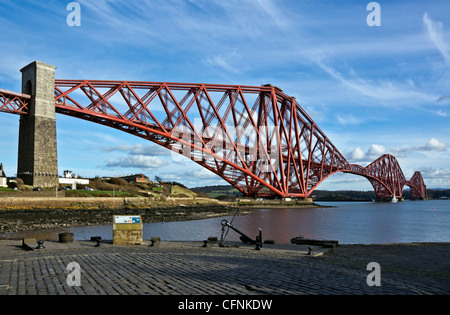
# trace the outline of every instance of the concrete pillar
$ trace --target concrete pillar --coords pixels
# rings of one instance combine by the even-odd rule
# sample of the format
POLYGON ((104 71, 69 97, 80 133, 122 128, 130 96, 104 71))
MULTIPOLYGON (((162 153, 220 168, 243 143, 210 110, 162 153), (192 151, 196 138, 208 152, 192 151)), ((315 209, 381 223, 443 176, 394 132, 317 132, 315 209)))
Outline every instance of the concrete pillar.
POLYGON ((21 69, 22 75, 22 93, 31 95, 30 110, 30 115, 22 115, 20 119, 19 136, 18 167, 17 176, 23 180, 24 184, 31 185, 38 187, 54 187, 58 185, 57 149, 56 134, 56 125, 54 91, 54 79, 56 67, 35 61, 21 69))

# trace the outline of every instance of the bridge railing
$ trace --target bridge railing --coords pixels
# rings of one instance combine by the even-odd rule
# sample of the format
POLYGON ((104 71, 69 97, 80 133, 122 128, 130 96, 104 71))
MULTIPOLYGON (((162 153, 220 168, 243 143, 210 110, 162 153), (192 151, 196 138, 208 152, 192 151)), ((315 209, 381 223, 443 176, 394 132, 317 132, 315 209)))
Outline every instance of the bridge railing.
POLYGON ((19 114, 29 114, 29 104, 31 97, 30 95, 15 92, 7 90, 0 89, 0 111, 5 112, 19 114))
POLYGON ((349 171, 354 174, 363 175, 361 176, 367 175, 367 169, 364 167, 360 165, 356 164, 349 164, 349 171))

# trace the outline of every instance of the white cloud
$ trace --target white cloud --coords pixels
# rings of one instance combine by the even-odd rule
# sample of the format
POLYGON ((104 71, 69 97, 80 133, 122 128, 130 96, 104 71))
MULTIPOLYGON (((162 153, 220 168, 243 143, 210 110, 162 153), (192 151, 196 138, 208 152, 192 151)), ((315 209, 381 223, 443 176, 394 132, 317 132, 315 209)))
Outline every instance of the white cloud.
POLYGON ((450 49, 449 45, 445 42, 443 26, 442 22, 437 21, 433 21, 426 12, 423 17, 423 22, 427 30, 427 34, 429 38, 434 44, 444 58, 447 64, 450 64, 450 49))
POLYGON ((339 123, 343 125, 358 125, 364 122, 364 121, 362 118, 356 117, 351 114, 337 114, 336 117, 339 123))
POLYGON ((145 170, 147 171, 156 169, 157 168, 166 165, 167 161, 162 160, 157 157, 152 156, 136 155, 132 155, 128 156, 122 156, 117 159, 111 159, 107 161, 105 168, 114 168, 118 167, 123 168, 133 168, 145 170))
POLYGON ((427 186, 427 187, 432 188, 450 188, 450 169, 446 168, 434 168, 429 166, 425 166, 420 168, 422 175, 427 186))
POLYGON ((450 116, 450 114, 448 114, 448 113, 441 110, 440 110, 436 111, 436 113, 437 115, 442 117, 446 117, 450 116))
POLYGON ((450 179, 450 169, 445 169, 443 168, 437 169, 427 166, 429 167, 422 167, 421 170, 423 176, 428 178, 439 179, 444 179, 442 178, 450 179))
POLYGON ((218 67, 228 72, 236 74, 240 72, 240 68, 236 67, 236 63, 239 63, 239 59, 241 56, 236 52, 231 52, 233 53, 225 54, 217 54, 208 56, 205 61, 206 64, 211 67, 214 68, 218 67))
POLYGON ((384 146, 375 144, 372 144, 368 150, 366 154, 366 156, 373 157, 378 157, 386 153, 386 149, 384 146))
POLYGON ((197 178, 202 179, 216 179, 220 178, 214 173, 205 168, 201 168, 201 169, 190 172, 191 175, 197 178))
POLYGON ((127 152, 131 155, 136 155, 159 156, 170 156, 172 151, 168 149, 158 145, 152 143, 145 145, 140 144, 130 145, 120 145, 112 147, 108 147, 102 148, 102 151, 107 152, 112 152, 116 151, 121 152, 127 152))
POLYGON ((361 147, 357 147, 348 155, 350 156, 350 160, 357 161, 359 161, 364 160, 365 156, 365 153, 361 147))
POLYGON ((431 138, 428 143, 418 149, 420 151, 439 151, 444 152, 442 151, 447 151, 447 144, 444 143, 434 138, 431 138))
POLYGON ((448 146, 446 143, 442 142, 435 138, 431 138, 425 145, 419 146, 407 146, 399 148, 392 148, 388 150, 382 145, 372 144, 366 152, 360 147, 357 147, 348 154, 350 161, 365 161, 365 162, 373 160, 384 154, 390 153, 397 157, 404 157, 413 152, 444 152, 448 150, 448 146))
MULTIPOLYGON (((289 20, 286 15, 286 12, 281 12, 279 8, 280 7, 276 1, 268 0, 256 0, 256 3, 268 18, 267 20, 275 25, 279 28, 284 30, 289 28, 291 24, 290 24, 289 20)), ((239 0, 240 3, 243 0, 239 0)))
POLYGON ((163 180, 168 181, 176 181, 181 183, 189 187, 195 187, 213 185, 225 185, 228 183, 219 177, 219 176, 208 170, 191 161, 190 167, 187 171, 185 166, 183 169, 176 171, 172 170, 165 170, 161 171, 159 175, 163 180))
POLYGON ((432 138, 424 145, 416 147, 412 146, 408 146, 400 148, 392 148, 390 151, 397 156, 401 157, 405 157, 408 154, 412 152, 428 152, 432 151, 437 152, 444 152, 448 150, 448 146, 447 144, 442 142, 435 138, 432 138))
POLYGON ((416 87, 412 86, 410 80, 406 79, 402 82, 391 81, 386 79, 380 80, 367 79, 358 77, 351 75, 351 78, 347 78, 340 72, 325 63, 322 58, 316 56, 313 60, 322 70, 338 81, 344 86, 351 90, 363 96, 369 97, 374 100, 378 101, 377 105, 400 105, 400 103, 407 104, 413 104, 435 102, 438 96, 419 91, 416 87))

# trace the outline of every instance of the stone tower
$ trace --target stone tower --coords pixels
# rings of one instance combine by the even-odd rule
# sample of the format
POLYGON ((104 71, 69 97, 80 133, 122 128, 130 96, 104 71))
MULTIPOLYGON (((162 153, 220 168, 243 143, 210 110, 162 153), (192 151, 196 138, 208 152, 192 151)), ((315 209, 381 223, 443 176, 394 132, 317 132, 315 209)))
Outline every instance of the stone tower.
POLYGON ((21 69, 22 75, 22 93, 31 95, 30 108, 30 114, 20 116, 19 139, 18 164, 17 177, 21 178, 25 184, 42 187, 54 187, 58 185, 57 147, 56 138, 56 125, 54 91, 54 79, 56 67, 35 61, 21 69))

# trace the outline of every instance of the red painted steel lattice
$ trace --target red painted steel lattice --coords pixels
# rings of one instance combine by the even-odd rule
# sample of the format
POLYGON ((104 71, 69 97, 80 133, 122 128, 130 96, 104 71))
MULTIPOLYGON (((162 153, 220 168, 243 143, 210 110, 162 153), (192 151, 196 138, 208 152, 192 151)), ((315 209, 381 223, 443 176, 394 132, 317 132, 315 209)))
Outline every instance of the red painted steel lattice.
POLYGON ((271 195, 304 197, 310 194, 324 178, 337 171, 345 170, 349 163, 295 100, 273 87, 260 87, 202 84, 190 84, 143 82, 55 80, 55 96, 57 112, 93 121, 134 134, 186 155, 196 162, 223 178, 246 195, 271 195))
POLYGON ((20 114, 26 114, 30 111, 28 107, 31 97, 30 95, 18 93, 11 91, 0 89, 0 111, 4 112, 20 114))
MULTIPOLYGON (((421 176, 415 174, 411 180, 407 182, 396 159, 391 155, 384 155, 366 167, 349 163, 322 131, 296 101, 276 87, 152 82, 123 81, 55 80, 55 100, 56 112, 101 124, 144 138, 186 156, 224 179, 246 195, 255 196, 308 197, 324 179, 338 172, 346 172, 366 177, 372 184, 378 198, 401 197, 404 185, 410 185, 415 195, 424 198, 425 185, 421 176)), ((21 114, 30 109, 26 106, 6 106, 1 110, 21 114)))
POLYGON ((422 199, 426 198, 426 186, 423 179, 422 175, 420 171, 416 171, 411 178, 407 183, 411 190, 411 199, 422 199))

